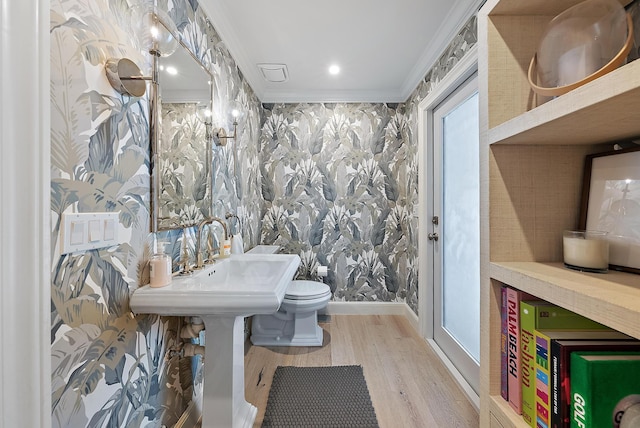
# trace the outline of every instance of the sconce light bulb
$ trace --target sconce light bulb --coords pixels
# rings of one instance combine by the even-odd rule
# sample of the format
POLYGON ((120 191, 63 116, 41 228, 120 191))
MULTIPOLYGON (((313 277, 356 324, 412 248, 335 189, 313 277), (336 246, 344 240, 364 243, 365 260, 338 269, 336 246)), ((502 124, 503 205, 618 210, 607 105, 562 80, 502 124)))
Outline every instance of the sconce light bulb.
POLYGON ((240 115, 240 111, 237 109, 233 109, 231 113, 234 118, 238 118, 240 115))
POLYGON ((207 117, 211 117, 212 115, 212 111, 208 109, 207 108, 204 112, 204 116, 207 117))
POLYGON ((132 26, 135 36, 138 40, 140 48, 155 55, 165 57, 171 55, 178 48, 178 40, 173 36, 179 34, 176 25, 166 12, 152 4, 145 3, 141 3, 132 7, 131 14, 132 26))

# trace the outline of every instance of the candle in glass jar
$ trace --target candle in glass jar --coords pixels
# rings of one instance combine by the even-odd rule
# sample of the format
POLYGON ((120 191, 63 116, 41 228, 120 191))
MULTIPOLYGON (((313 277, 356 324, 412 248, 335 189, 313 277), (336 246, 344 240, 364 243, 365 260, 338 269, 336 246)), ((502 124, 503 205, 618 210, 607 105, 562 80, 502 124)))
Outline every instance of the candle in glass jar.
POLYGON ((600 272, 607 272, 609 261, 609 243, 606 238, 606 232, 592 231, 565 231, 563 235, 563 246, 564 262, 567 267, 600 272))
POLYGON ((150 287, 156 288, 159 287, 163 287, 170 284, 172 279, 172 260, 170 256, 164 253, 164 245, 158 243, 158 252, 151 257, 149 262, 150 272, 150 287))

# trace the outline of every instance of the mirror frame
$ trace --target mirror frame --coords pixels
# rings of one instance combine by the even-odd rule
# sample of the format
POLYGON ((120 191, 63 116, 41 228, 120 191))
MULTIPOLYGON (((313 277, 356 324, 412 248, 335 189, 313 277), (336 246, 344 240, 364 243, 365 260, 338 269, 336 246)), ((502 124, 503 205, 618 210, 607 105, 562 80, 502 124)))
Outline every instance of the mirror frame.
MULTIPOLYGON (((162 163, 161 141, 162 137, 161 130, 162 113, 161 109, 159 73, 159 56, 152 54, 152 69, 153 77, 150 84, 149 101, 150 131, 149 129, 150 143, 150 227, 152 233, 180 228, 196 226, 198 222, 186 222, 176 217, 160 217, 160 203, 162 191, 162 173, 161 169, 162 163)), ((206 130, 205 145, 206 154, 204 162, 206 162, 205 171, 207 190, 207 196, 210 200, 209 211, 211 213, 213 200, 212 169, 212 123, 205 123, 206 130)), ((188 54, 202 69, 210 79, 210 85, 209 102, 213 112, 214 94, 213 75, 202 62, 183 41, 180 35, 176 34, 165 26, 178 42, 180 47, 186 50, 188 54)))

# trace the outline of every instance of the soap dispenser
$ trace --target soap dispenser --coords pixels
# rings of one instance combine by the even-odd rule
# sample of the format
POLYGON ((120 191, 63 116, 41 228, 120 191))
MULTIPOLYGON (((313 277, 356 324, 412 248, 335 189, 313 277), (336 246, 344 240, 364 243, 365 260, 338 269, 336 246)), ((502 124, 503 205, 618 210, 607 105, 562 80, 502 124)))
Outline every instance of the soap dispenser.
POLYGON ((223 244, 220 250, 219 257, 220 258, 227 258, 230 256, 231 252, 231 240, 227 238, 223 240, 223 244))
POLYGON ((172 260, 170 256, 164 253, 164 243, 158 243, 157 246, 158 251, 151 258, 149 263, 150 267, 150 287, 156 288, 163 287, 170 284, 172 279, 172 260))

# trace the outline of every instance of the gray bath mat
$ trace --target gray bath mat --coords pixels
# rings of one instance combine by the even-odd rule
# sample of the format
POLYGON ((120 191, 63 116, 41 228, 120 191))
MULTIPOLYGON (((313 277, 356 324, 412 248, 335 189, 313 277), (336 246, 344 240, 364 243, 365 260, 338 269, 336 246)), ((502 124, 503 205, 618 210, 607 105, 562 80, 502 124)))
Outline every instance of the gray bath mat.
POLYGON ((287 427, 304 428, 308 427, 325 428, 343 428, 347 427, 376 428, 378 424, 361 366, 309 367, 278 366, 275 372, 269 395, 262 427, 287 427))

